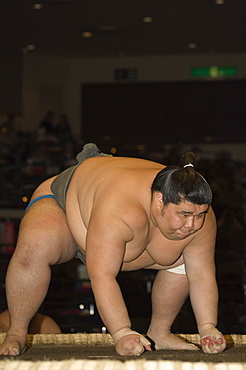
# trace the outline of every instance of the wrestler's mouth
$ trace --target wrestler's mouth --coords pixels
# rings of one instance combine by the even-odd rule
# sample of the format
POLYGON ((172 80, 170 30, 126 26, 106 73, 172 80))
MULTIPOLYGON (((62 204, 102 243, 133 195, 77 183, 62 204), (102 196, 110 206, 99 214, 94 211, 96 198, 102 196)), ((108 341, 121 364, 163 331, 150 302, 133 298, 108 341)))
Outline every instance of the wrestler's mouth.
POLYGON ((188 231, 184 232, 180 230, 177 230, 176 234, 181 238, 182 238, 182 239, 187 237, 191 235, 192 233, 192 231, 188 231))

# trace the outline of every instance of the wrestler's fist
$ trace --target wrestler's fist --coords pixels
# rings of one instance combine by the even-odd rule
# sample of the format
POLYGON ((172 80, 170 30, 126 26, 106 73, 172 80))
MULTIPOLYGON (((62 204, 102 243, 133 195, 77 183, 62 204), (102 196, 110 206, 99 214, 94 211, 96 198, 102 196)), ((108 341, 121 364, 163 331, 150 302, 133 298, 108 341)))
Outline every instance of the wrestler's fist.
POLYGON ((149 351, 151 351, 151 345, 149 341, 143 336, 137 333, 135 334, 129 334, 124 336, 117 342, 116 347, 116 352, 121 355, 124 356, 129 356, 133 355, 137 356, 141 355, 144 351, 145 349, 149 351))
POLYGON ((224 336, 214 327, 205 327, 205 324, 204 327, 199 330, 200 338, 200 344, 201 342, 203 352, 211 354, 215 353, 219 353, 223 351, 226 347, 226 342, 224 336))

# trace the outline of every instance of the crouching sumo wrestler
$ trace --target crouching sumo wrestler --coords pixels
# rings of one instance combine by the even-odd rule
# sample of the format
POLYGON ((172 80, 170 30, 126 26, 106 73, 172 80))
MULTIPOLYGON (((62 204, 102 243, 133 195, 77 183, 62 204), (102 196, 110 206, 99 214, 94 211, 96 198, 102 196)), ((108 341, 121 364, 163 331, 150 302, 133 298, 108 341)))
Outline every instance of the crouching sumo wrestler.
POLYGON ((87 144, 78 156, 78 165, 42 183, 33 194, 30 205, 21 222, 16 248, 9 265, 6 278, 6 290, 10 319, 10 326, 4 342, 0 346, 0 355, 18 355, 24 351, 28 326, 46 296, 50 280, 50 266, 63 263, 77 257, 85 262, 99 313, 105 325, 115 340, 117 353, 121 355, 139 355, 145 350, 175 349, 198 350, 197 346, 186 342, 170 332, 171 326, 189 294, 201 341, 202 350, 207 353, 217 353, 223 351, 226 345, 224 337, 217 329, 217 317, 218 295, 215 274, 214 255, 216 231, 216 220, 211 206, 212 196, 210 187, 206 181, 194 168, 194 154, 190 152, 184 154, 184 167, 168 166, 142 159, 106 156, 99 152, 95 144, 87 144), (131 271, 139 269, 153 269, 158 270, 152 289, 152 316, 146 336, 131 330, 131 323, 121 291, 116 279, 120 271, 131 271), (151 349, 150 340, 154 344, 151 349))

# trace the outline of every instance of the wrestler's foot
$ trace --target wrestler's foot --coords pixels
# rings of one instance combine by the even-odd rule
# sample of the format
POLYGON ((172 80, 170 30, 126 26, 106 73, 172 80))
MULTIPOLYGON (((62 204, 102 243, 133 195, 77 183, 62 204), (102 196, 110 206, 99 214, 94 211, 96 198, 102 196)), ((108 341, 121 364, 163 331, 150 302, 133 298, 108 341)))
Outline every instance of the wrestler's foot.
POLYGON ((187 342, 183 340, 177 336, 171 333, 163 334, 157 338, 157 336, 156 335, 152 335, 149 331, 146 336, 151 339, 154 342, 156 350, 160 350, 164 349, 169 350, 199 350, 199 348, 193 344, 187 342))
POLYGON ((8 335, 5 340, 1 345, 0 343, 0 355, 11 355, 16 356, 22 353, 26 350, 26 337, 24 340, 20 337, 17 335, 11 334, 13 335, 8 335))

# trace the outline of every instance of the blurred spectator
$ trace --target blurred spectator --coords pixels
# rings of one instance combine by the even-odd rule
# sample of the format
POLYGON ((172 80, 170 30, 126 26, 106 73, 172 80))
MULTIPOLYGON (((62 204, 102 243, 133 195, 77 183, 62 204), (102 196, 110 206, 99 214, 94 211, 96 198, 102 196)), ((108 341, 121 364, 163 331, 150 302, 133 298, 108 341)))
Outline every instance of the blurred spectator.
POLYGON ((65 142, 69 142, 73 140, 73 137, 72 130, 69 123, 68 118, 66 114, 61 114, 58 119, 58 123, 55 129, 55 133, 56 137, 61 144, 64 144, 65 142))
POLYGON ((166 164, 169 165, 182 165, 183 161, 182 162, 182 158, 184 151, 184 143, 182 138, 178 138, 180 139, 177 139, 173 146, 170 149, 167 155, 166 160, 166 164))
POLYGON ((55 129, 54 123, 55 117, 55 112, 53 110, 49 110, 39 124, 39 128, 40 128, 44 129, 47 134, 51 134, 54 133, 55 129))
POLYGON ((2 123, 1 126, 1 132, 4 133, 12 133, 10 134, 16 135, 18 132, 18 126, 16 122, 16 118, 14 114, 9 114, 7 117, 7 118, 6 122, 2 123))
POLYGON ((63 149, 62 158, 61 156, 62 160, 61 167, 64 169, 77 164, 76 156, 78 153, 78 149, 74 142, 74 141, 71 140, 64 142, 63 146, 62 151, 63 149))
MULTIPOLYGON (((47 166, 50 161, 50 155, 46 141, 41 141, 43 142, 35 142, 35 145, 31 147, 31 149, 29 155, 26 159, 25 166, 22 167, 22 173, 26 174, 27 175, 35 175, 46 176, 47 168, 47 166)), ((40 182, 43 178, 44 177, 41 178, 40 176, 40 182)))
POLYGON ((15 121, 15 115, 11 114, 8 114, 6 122, 2 123, 0 129, 0 158, 3 163, 13 162, 15 157, 15 149, 18 143, 18 130, 17 125, 15 121))
POLYGON ((231 153, 222 151, 224 152, 218 152, 212 164, 211 169, 209 173, 210 183, 213 193, 213 208, 218 220, 223 213, 225 209, 229 209, 237 212, 237 210, 242 208, 244 201, 244 199, 242 191, 235 180, 235 166, 231 156, 231 153))

